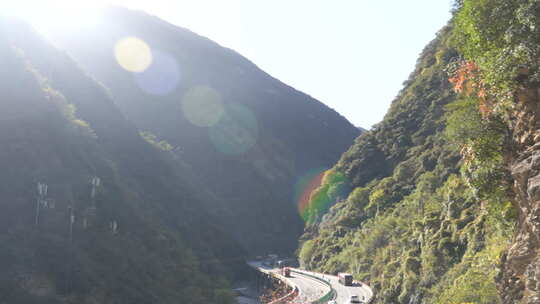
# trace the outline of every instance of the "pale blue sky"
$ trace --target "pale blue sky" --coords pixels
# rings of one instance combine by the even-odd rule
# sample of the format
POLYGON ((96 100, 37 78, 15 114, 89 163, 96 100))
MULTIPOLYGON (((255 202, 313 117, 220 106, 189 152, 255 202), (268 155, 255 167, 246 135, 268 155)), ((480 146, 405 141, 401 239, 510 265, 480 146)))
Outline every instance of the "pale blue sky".
POLYGON ((77 16, 77 12, 87 13, 89 8, 113 4, 146 11, 170 22, 187 28, 241 53, 271 75, 296 88, 320 100, 346 117, 355 125, 368 128, 382 119, 392 101, 413 69, 417 58, 423 48, 447 22, 450 17, 451 0, 379 0, 375 1, 355 0, 146 0, 96 0, 92 1, 62 0, 19 0, 7 5, 42 29, 55 25, 66 24, 66 18, 72 23, 76 21, 89 21, 77 16))

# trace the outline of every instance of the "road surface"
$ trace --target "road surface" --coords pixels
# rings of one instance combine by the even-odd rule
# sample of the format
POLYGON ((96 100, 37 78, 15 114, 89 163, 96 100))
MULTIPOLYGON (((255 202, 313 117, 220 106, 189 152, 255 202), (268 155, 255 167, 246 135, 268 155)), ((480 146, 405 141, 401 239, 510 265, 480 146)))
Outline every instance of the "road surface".
POLYGON ((305 271, 301 270, 295 270, 302 272, 310 274, 325 280, 331 284, 337 294, 336 300, 338 304, 346 303, 352 295, 358 295, 361 301, 366 302, 373 297, 373 293, 371 289, 367 285, 355 282, 354 286, 345 286, 339 283, 337 276, 323 274, 312 272, 305 271))
POLYGON ((299 296, 293 300, 294 302, 303 303, 308 303, 320 299, 330 291, 330 287, 322 282, 316 279, 300 274, 301 273, 292 272, 289 280, 295 284, 299 289, 299 296))
MULTIPOLYGON (((373 296, 373 291, 367 285, 355 282, 354 286, 344 286, 339 283, 336 276, 329 275, 297 269, 294 268, 288 283, 293 284, 299 288, 300 292, 299 296, 291 302, 296 303, 308 303, 319 299, 330 291, 330 287, 319 280, 313 278, 307 275, 312 275, 329 283, 336 292, 336 300, 338 304, 343 304, 347 302, 352 295, 357 295, 363 302, 367 303, 373 296)), ((257 269, 262 272, 269 273, 278 273, 279 269, 272 269, 264 266, 258 262, 247 262, 250 266, 257 269)))
MULTIPOLYGON (((321 281, 299 273, 291 273, 291 278, 285 278, 289 281, 289 285, 297 286, 299 290, 299 294, 297 298, 295 298, 294 302, 303 303, 307 303, 318 300, 320 298, 330 291, 329 287, 321 281)), ((279 269, 275 268, 270 268, 263 265, 259 262, 247 262, 250 266, 257 269, 262 272, 267 273, 279 273, 279 269)))

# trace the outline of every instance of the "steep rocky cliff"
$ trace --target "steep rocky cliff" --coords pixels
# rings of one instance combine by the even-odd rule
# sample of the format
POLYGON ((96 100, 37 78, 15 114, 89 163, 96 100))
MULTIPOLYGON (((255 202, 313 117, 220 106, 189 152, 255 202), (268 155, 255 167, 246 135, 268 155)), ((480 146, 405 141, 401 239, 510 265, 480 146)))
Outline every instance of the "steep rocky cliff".
POLYGON ((505 303, 540 303, 540 297, 540 159, 540 110, 539 87, 529 84, 516 90, 513 128, 511 150, 507 156, 507 162, 514 182, 513 189, 515 196, 514 203, 519 215, 516 231, 512 244, 506 253, 501 258, 501 274, 498 280, 501 295, 505 303))
MULTIPOLYGON (((500 294, 504 304, 525 303, 540 303, 540 256, 538 252, 540 245, 540 199, 539 195, 540 177, 540 108, 539 89, 540 71, 539 67, 540 49, 540 7, 537 1, 473 1, 468 0, 458 2, 456 18, 458 44, 468 62, 478 67, 474 72, 463 75, 462 80, 471 89, 464 92, 475 97, 485 120, 497 117, 504 122, 506 128, 503 154, 504 158, 504 171, 510 173, 506 180, 517 218, 516 225, 512 242, 508 249, 500 258, 499 264, 500 270, 497 280, 500 294)), ((490 183, 497 183, 497 179, 493 179, 490 183)))

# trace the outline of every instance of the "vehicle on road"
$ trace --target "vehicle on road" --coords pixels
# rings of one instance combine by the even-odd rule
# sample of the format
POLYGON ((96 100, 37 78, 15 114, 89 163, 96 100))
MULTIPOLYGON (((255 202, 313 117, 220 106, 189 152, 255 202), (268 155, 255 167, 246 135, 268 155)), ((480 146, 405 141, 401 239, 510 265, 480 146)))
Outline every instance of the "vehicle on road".
POLYGON ((348 301, 347 300, 346 304, 362 304, 362 303, 358 295, 352 295, 348 301))
POLYGON ((285 267, 281 269, 281 274, 286 277, 291 277, 291 269, 289 267, 285 267))
POLYGON ((351 274, 347 273, 338 273, 338 279, 339 283, 345 286, 352 286, 353 280, 353 278, 351 274))

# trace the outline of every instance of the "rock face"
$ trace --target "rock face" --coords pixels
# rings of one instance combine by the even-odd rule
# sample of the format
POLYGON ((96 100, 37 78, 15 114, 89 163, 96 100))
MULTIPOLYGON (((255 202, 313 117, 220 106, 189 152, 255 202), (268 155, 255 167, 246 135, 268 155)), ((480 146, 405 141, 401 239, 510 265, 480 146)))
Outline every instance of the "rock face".
POLYGON ((515 195, 514 203, 518 213, 518 221, 513 242, 506 254, 501 257, 501 273, 498 279, 499 290, 504 303, 540 303, 540 164, 540 110, 539 89, 535 87, 521 89, 516 95, 516 118, 512 127, 512 151, 508 152, 507 159, 511 174, 514 180, 513 188, 515 195))

